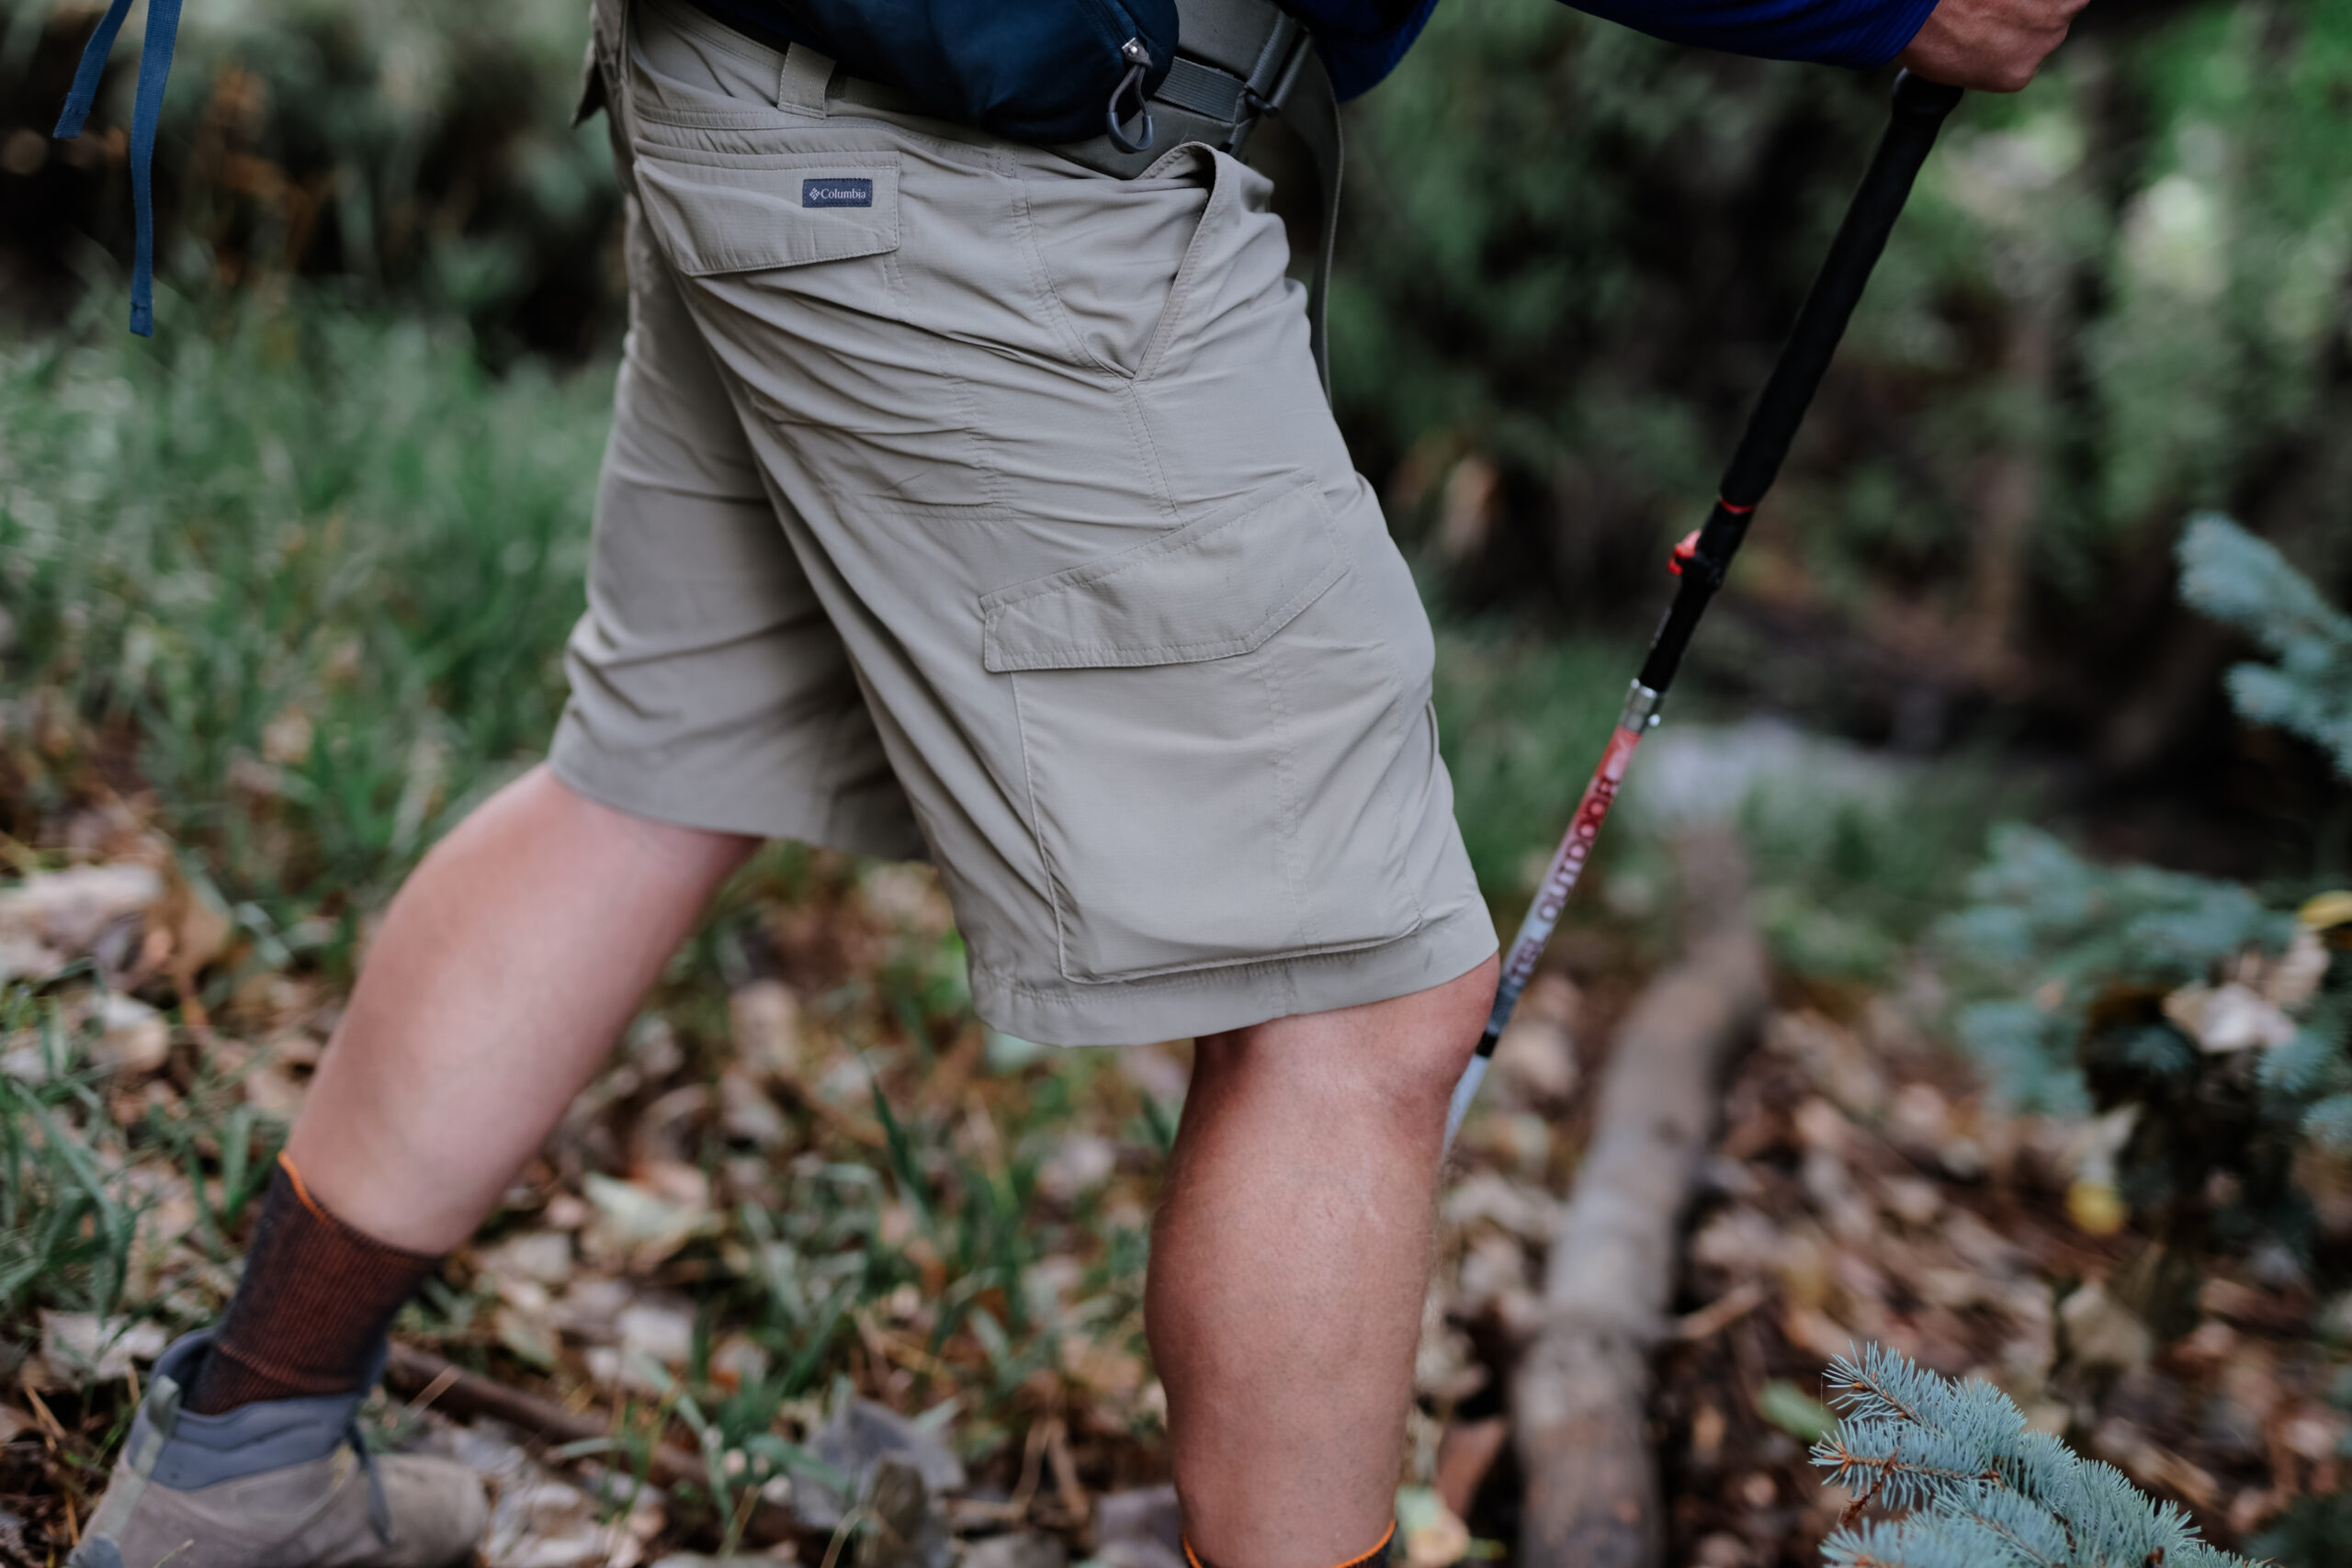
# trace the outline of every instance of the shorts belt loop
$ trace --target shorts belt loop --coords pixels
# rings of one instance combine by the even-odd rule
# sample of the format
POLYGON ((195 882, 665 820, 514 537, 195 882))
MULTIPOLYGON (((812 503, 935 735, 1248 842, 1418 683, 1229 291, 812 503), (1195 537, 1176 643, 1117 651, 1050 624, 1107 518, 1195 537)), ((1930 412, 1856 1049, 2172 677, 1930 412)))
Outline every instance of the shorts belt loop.
POLYGON ((831 59, 797 41, 789 47, 779 73, 776 107, 784 111, 821 118, 827 117, 826 93, 837 63, 831 59))

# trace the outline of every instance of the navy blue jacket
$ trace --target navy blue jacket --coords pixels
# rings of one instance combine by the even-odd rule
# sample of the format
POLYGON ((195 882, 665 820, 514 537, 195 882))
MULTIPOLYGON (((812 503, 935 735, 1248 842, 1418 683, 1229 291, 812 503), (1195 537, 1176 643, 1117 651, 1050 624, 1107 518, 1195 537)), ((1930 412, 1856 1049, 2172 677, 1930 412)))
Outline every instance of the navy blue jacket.
MULTIPOLYGON (((1902 51, 1933 9, 1937 0, 1569 0, 1577 8, 1669 41, 1735 53, 1867 69, 1881 65, 1902 51)), ((1368 91, 1396 67, 1424 28, 1437 0, 1284 0, 1291 9, 1310 24, 1338 94, 1344 100, 1368 91)), ((770 0, 695 0, 697 5, 755 34, 791 38, 770 0)))
MULTIPOLYGON (((1866 69, 1882 65, 1902 51, 1926 20, 1937 0, 1568 0, 1577 8, 1669 41, 1728 52, 1866 69)), ((1310 23, 1340 97, 1350 98, 1366 91, 1394 69, 1424 27, 1437 0, 1286 0, 1291 9, 1310 23)))

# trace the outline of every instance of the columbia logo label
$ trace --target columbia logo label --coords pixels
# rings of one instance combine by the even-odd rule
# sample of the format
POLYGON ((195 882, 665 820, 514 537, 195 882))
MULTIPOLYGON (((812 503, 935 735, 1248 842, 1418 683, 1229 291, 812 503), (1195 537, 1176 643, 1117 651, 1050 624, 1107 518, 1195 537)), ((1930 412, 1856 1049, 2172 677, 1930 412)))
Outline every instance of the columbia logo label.
POLYGON ((801 206, 805 209, 828 208, 871 208, 874 200, 873 181, 869 178, 824 177, 804 179, 801 206))

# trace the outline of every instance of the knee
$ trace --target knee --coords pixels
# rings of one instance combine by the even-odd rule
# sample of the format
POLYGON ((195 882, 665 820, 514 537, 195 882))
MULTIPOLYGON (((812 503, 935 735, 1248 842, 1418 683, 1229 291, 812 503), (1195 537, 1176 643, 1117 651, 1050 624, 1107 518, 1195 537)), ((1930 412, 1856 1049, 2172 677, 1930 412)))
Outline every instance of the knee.
POLYGON ((1392 1060, 1398 1095, 1419 1111, 1434 1106, 1442 1115, 1474 1055, 1493 1005, 1499 974, 1499 959, 1490 958, 1476 968, 1440 987, 1399 1000, 1411 1008, 1410 1019, 1394 1047, 1383 1054, 1392 1060))
POLYGON ((1286 1097, 1305 1096, 1337 1115, 1370 1113, 1418 1131, 1424 1124, 1442 1125, 1452 1094, 1473 1056, 1493 1001, 1499 966, 1491 959, 1466 974, 1424 991, 1337 1011, 1283 1019, 1198 1041, 1195 1087, 1246 1095, 1254 1088, 1286 1097))

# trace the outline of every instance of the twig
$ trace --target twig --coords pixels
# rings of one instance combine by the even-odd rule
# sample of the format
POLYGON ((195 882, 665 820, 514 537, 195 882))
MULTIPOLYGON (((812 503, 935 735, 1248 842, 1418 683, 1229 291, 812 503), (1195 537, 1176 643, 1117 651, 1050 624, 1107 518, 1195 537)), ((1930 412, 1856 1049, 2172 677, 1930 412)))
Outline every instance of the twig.
POLYGON ((418 1416, 430 1407, 457 1380, 461 1371, 453 1365, 446 1368, 423 1387, 407 1404, 403 1413, 410 1416, 418 1416))
MULTIPOLYGON (((387 1363, 385 1382, 395 1392, 414 1396, 417 1409, 435 1402, 446 1416, 492 1417, 552 1448, 606 1438, 615 1427, 614 1418, 590 1408, 582 1413, 463 1370, 437 1355, 415 1347, 394 1343, 387 1363)), ((656 1440, 649 1461, 649 1478, 665 1489, 684 1484, 706 1488, 710 1484, 702 1454, 656 1440)), ((744 1535, 763 1544, 796 1536, 800 1527, 789 1510, 753 1490, 754 1501, 744 1535)))
POLYGON ((870 1522, 888 1529, 887 1524, 865 1508, 856 1507, 845 1514, 829 1540, 820 1568, 836 1568, 842 1549, 858 1527, 870 1522))
POLYGON ((1012 1500, 1014 1523, 1024 1521, 1040 1483, 1045 1452, 1053 1430, 1050 1419, 1033 1424, 1025 1436, 1023 1466, 1012 1500))
POLYGON ((1055 1477, 1057 1493, 1073 1523, 1082 1529, 1091 1516, 1091 1500, 1080 1479, 1067 1442, 1067 1426, 1061 1416, 1056 1415, 1047 1421, 1046 1458, 1055 1477))
POLYGON ((22 1392, 31 1405, 36 1417, 55 1448, 62 1448, 68 1440, 64 1430, 40 1396, 39 1392, 28 1382, 22 1385, 22 1392))
POLYGON ((1736 1286, 1715 1300, 1677 1319, 1672 1329, 1672 1338, 1686 1344, 1708 1339, 1758 1306, 1768 1298, 1762 1284, 1750 1280, 1736 1286))

